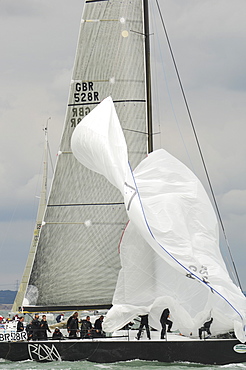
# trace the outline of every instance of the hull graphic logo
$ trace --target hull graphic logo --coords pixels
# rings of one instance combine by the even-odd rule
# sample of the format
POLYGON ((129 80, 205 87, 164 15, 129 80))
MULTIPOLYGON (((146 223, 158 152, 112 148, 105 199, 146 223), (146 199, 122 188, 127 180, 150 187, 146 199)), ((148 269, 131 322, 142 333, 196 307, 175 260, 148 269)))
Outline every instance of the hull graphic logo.
POLYGON ((235 352, 240 353, 246 353, 246 345, 244 344, 238 344, 233 347, 233 348, 235 352))
POLYGON ((31 360, 40 361, 61 361, 61 358, 59 353, 55 346, 52 343, 52 346, 49 346, 45 344, 28 344, 28 348, 29 354, 31 360))

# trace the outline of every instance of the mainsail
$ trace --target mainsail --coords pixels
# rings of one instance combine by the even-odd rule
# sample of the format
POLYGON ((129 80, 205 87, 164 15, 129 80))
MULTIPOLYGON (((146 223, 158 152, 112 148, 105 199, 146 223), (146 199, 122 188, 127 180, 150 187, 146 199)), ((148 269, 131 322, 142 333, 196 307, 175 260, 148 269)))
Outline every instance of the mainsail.
POLYGON ((118 243, 127 221, 127 217, 122 199, 119 191, 108 183, 104 177, 95 173, 80 165, 71 152, 70 141, 72 133, 79 122, 101 101, 108 95, 112 95, 128 144, 129 156, 134 167, 147 155, 145 56, 145 33, 143 17, 143 0, 127 1, 113 0, 115 1, 86 1, 83 13, 63 133, 54 177, 42 226, 26 294, 23 304, 26 310, 32 311, 42 308, 46 310, 59 309, 110 307, 120 266, 118 243))
POLYGON ((152 325, 156 328, 160 328, 159 319, 163 308, 169 307, 173 315, 175 325, 184 335, 197 334, 197 328, 201 326, 206 319, 213 317, 213 333, 218 334, 234 329, 236 335, 240 341, 245 342, 245 320, 246 314, 245 297, 230 279, 219 249, 218 227, 216 217, 209 199, 200 181, 187 167, 163 149, 151 153, 133 171, 128 164, 127 150, 120 124, 111 97, 105 100, 77 126, 72 137, 72 150, 77 159, 85 166, 103 175, 121 191, 130 222, 125 232, 121 245, 121 261, 122 265, 113 301, 113 305, 106 317, 104 327, 105 331, 114 331, 126 324, 139 314, 150 314, 152 325))

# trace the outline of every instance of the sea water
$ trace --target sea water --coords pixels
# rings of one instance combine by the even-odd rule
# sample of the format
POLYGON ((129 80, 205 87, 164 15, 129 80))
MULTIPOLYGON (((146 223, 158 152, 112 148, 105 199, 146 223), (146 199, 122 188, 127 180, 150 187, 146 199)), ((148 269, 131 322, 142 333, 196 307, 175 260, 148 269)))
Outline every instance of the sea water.
MULTIPOLYGON (((0 359, 0 370, 105 370, 173 370, 192 370, 190 369, 199 370, 217 370, 221 369, 230 370, 246 370, 246 363, 234 364, 219 366, 218 365, 214 366, 210 365, 208 366, 196 364, 188 363, 180 363, 172 364, 156 362, 152 362, 136 360, 115 363, 109 364, 101 364, 90 362, 84 361, 76 362, 58 361, 56 362, 40 363, 29 360, 28 361, 12 362, 0 359)), ((0 311, 0 312, 4 317, 8 317, 8 311, 0 311)))
POLYGON ((173 364, 154 362, 141 361, 137 360, 132 361, 128 361, 120 363, 106 364, 99 364, 88 362, 69 362, 65 361, 61 362, 44 363, 40 363, 29 361, 16 362, 12 362, 0 360, 0 370, 105 370, 172 370, 192 370, 190 369, 198 370, 199 368, 202 370, 217 370, 221 369, 232 370, 242 370, 246 369, 246 364, 233 364, 221 366, 206 366, 195 364, 188 363, 178 364, 173 364))

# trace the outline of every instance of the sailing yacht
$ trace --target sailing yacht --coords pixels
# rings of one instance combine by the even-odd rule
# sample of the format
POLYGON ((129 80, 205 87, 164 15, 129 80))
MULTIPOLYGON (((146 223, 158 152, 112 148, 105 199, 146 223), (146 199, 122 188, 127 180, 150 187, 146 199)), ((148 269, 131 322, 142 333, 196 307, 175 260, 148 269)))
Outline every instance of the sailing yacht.
POLYGON ((29 359, 41 361, 68 360, 85 360, 99 362, 111 362, 138 359, 166 362, 187 361, 208 364, 222 364, 246 361, 245 328, 245 298, 239 288, 230 280, 218 248, 218 232, 216 218, 208 198, 199 181, 192 172, 164 150, 153 151, 150 62, 150 35, 148 17, 148 0, 86 0, 84 7, 63 132, 51 189, 27 278, 22 284, 24 294, 18 294, 14 305, 25 312, 37 312, 109 309, 104 325, 104 330, 111 333, 119 329, 137 315, 149 314, 151 326, 156 329, 151 340, 136 341, 131 332, 126 336, 108 336, 104 338, 64 340, 6 342, 1 338, 0 357, 17 361, 29 359), (159 335, 161 311, 166 307, 170 308, 176 330, 163 341, 159 335), (200 341, 197 330, 209 316, 214 318, 212 330, 215 334, 213 339, 200 341), (231 331, 235 332, 237 339, 231 335, 231 331))

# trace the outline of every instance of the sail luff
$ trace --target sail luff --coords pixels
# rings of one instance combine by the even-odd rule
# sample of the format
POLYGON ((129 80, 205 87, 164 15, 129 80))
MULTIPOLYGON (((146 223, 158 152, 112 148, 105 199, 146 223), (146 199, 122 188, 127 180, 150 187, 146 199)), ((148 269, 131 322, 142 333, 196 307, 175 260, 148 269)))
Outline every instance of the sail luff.
POLYGON ((45 138, 44 143, 43 168, 42 184, 41 189, 37 215, 36 220, 35 227, 31 244, 26 264, 20 285, 17 293, 12 307, 12 311, 15 312, 20 311, 23 304, 24 297, 26 293, 27 288, 33 263, 35 256, 39 236, 43 218, 47 202, 47 184, 48 162, 48 119, 47 123, 44 129, 45 138))

